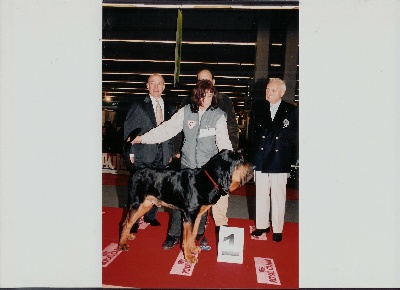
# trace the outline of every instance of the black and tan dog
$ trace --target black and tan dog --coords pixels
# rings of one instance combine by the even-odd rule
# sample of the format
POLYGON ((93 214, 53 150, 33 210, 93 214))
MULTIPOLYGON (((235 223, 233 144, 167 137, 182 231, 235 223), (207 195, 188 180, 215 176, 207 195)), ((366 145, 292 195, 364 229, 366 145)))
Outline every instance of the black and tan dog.
POLYGON ((212 205, 216 203, 222 195, 225 195, 248 182, 253 177, 253 167, 249 162, 245 161, 241 153, 228 150, 222 150, 208 161, 202 168, 194 169, 184 169, 180 171, 147 169, 143 169, 136 172, 133 176, 133 185, 130 193, 130 209, 123 224, 119 244, 119 249, 126 251, 130 249, 127 241, 136 237, 129 232, 135 222, 155 205, 168 207, 181 210, 183 215, 183 236, 182 247, 186 261, 193 263, 197 262, 195 255, 201 251, 200 247, 196 246, 195 240, 198 230, 201 215, 207 211, 212 205))

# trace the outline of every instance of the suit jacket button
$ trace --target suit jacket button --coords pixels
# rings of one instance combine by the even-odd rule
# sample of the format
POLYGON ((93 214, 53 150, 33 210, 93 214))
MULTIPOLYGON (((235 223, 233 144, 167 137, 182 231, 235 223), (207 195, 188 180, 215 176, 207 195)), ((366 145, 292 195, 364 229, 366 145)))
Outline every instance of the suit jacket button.
POLYGON ((263 148, 260 148, 260 150, 263 150, 263 148))
POLYGON ((262 138, 265 138, 265 136, 262 136, 262 138))
POLYGON ((278 150, 275 150, 275 152, 278 152, 278 150))
POLYGON ((277 140, 279 137, 276 137, 277 140))

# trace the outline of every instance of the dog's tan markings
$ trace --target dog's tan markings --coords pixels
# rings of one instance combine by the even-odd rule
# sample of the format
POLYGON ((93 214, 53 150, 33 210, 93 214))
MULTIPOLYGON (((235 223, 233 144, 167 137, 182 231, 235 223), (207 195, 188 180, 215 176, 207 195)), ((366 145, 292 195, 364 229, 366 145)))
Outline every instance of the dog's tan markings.
POLYGON ((193 226, 193 224, 189 222, 184 222, 183 227, 183 238, 182 247, 184 252, 185 260, 190 263, 195 263, 199 260, 194 256, 199 253, 200 253, 201 249, 198 245, 197 247, 195 241, 197 235, 200 222, 202 215, 207 212, 212 205, 202 205, 193 226))
POLYGON ((253 175, 253 171, 252 167, 248 164, 239 164, 241 165, 236 166, 233 172, 232 177, 232 182, 230 187, 229 190, 231 192, 233 191, 244 184, 250 180, 253 175))
POLYGON ((127 240, 132 240, 136 237, 135 236, 134 234, 130 233, 130 231, 133 225, 137 220, 151 209, 153 205, 153 201, 156 200, 153 196, 147 196, 143 203, 139 206, 138 210, 132 209, 129 211, 126 219, 123 224, 122 229, 122 231, 118 247, 120 250, 127 251, 129 250, 129 245, 127 244, 127 240))

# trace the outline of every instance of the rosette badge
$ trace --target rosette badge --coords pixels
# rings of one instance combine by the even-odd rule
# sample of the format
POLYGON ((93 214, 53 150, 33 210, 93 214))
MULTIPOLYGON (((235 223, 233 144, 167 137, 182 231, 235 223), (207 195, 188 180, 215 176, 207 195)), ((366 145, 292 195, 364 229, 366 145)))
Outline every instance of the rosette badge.
POLYGON ((289 121, 286 119, 284 119, 283 124, 284 129, 285 128, 289 126, 289 121))

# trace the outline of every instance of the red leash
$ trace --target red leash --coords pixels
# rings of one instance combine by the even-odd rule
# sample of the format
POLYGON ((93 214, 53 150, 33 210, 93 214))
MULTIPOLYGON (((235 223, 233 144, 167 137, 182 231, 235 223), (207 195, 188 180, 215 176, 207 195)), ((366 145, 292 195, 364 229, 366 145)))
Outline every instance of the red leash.
POLYGON ((211 181, 216 189, 219 190, 219 186, 218 185, 214 180, 209 174, 206 170, 207 169, 203 169, 205 173, 211 181))

